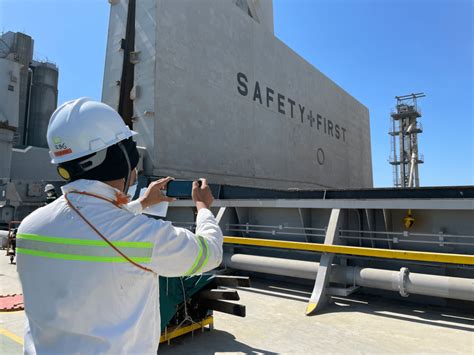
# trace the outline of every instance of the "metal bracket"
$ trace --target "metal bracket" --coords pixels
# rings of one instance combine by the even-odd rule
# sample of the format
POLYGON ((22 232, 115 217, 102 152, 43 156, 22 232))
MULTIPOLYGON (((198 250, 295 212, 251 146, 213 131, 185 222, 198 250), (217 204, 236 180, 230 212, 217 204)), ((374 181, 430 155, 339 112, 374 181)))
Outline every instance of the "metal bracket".
MULTIPOLYGON (((324 253, 321 257, 316 279, 312 293, 306 309, 306 315, 313 315, 327 304, 330 296, 329 296, 326 288, 329 283, 329 279, 331 271, 331 267, 334 259, 334 254, 330 253, 324 253)), ((324 244, 334 245, 340 243, 339 233, 338 229, 341 221, 341 209, 332 209, 326 233, 324 244)))
POLYGON ((139 59, 140 51, 131 51, 130 54, 130 60, 129 58, 130 63, 135 64, 136 64, 140 61, 139 59))
POLYGON ((133 86, 131 91, 130 92, 130 99, 132 100, 136 100, 138 98, 140 90, 139 92, 139 87, 140 86, 136 85, 134 86, 133 86))
POLYGON ((327 287, 326 289, 326 293, 332 296, 339 296, 346 297, 350 295, 354 292, 359 289, 359 286, 352 286, 350 287, 345 288, 341 287, 327 287))
MULTIPOLYGON (((306 209, 298 208, 299 216, 301 224, 303 228, 310 227, 311 225, 311 213, 309 209, 306 209)), ((306 240, 306 242, 313 242, 312 237, 309 236, 308 230, 304 229, 305 236, 306 240)))
POLYGON ((407 297, 410 295, 409 294, 406 289, 406 286, 409 274, 410 273, 408 268, 404 267, 403 266, 400 270, 399 277, 399 292, 402 297, 407 297))
MULTIPOLYGON (((248 223, 249 219, 249 209, 247 208, 243 208, 235 207, 235 210, 237 218, 238 223, 242 225, 243 224, 250 224, 248 223)), ((245 229, 240 232, 242 237, 244 237, 248 236, 248 225, 245 229)))
POLYGON ((444 247, 445 245, 444 243, 445 239, 443 235, 444 234, 443 231, 439 231, 438 236, 439 234, 439 239, 438 237, 439 242, 439 246, 444 247))

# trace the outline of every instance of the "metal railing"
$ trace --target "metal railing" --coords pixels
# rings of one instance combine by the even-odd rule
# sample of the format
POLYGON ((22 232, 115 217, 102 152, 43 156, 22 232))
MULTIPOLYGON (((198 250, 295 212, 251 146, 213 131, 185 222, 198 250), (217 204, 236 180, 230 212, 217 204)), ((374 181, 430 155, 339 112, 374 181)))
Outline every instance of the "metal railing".
MULTIPOLYGON (((460 235, 440 233, 419 233, 406 231, 400 232, 393 232, 343 229, 339 228, 338 234, 341 239, 365 241, 374 241, 387 242, 395 244, 402 243, 435 244, 440 246, 459 245, 474 247, 474 235, 460 235), (452 238, 461 239, 461 241, 452 241, 452 238)), ((226 224, 224 229, 228 232, 237 232, 247 235, 255 233, 270 235, 283 235, 300 236, 307 239, 307 237, 319 237, 324 238, 326 233, 326 228, 302 227, 297 227, 281 225, 236 224, 226 224)))
MULTIPOLYGON (((374 248, 374 242, 381 242, 388 243, 390 248, 394 245, 404 243, 435 245, 443 247, 454 246, 463 246, 474 247, 474 235, 462 235, 439 233, 421 233, 405 231, 401 232, 393 232, 362 230, 344 229, 340 228, 338 231, 339 238, 346 240, 358 240, 361 247, 363 241, 369 241, 374 248), (451 239, 459 239, 454 241, 451 239)), ((314 240, 309 240, 308 237, 315 238, 321 238, 323 242, 326 232, 326 228, 302 227, 279 225, 264 225, 245 223, 247 224, 225 224, 225 232, 236 232, 248 236, 253 236, 254 234, 279 236, 300 236, 307 242, 314 242, 314 240)), ((173 222, 174 225, 195 231, 196 222, 173 222)))

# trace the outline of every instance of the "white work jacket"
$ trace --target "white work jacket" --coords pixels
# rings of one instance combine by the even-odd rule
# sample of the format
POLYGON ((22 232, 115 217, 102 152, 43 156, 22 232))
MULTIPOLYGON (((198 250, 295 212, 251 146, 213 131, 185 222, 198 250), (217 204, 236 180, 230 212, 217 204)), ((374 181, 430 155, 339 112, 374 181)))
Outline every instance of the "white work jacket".
MULTIPOLYGON (((69 207, 63 195, 54 202, 35 211, 23 220, 17 234, 17 266, 23 289, 27 323, 25 335, 25 354, 67 354, 71 353, 92 354, 102 353, 117 354, 155 354, 158 348, 160 335, 160 321, 158 277, 133 265, 115 251, 69 207)), ((174 227, 171 223, 142 215, 140 202, 133 202, 121 208, 111 203, 95 197, 68 193, 69 200, 100 232, 129 258, 163 276, 178 276, 196 274, 211 270, 220 264, 222 257, 222 233, 212 213, 206 209, 201 209, 196 218, 196 235, 186 229, 174 227)), ((80 180, 64 185, 63 192, 82 191, 114 200, 118 190, 98 181, 80 180)))

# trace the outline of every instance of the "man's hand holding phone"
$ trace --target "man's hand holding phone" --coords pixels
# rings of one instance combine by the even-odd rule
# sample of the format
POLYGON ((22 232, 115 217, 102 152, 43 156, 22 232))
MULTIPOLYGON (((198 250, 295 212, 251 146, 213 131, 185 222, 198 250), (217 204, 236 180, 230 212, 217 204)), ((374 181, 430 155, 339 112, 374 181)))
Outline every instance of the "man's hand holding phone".
POLYGON ((198 211, 203 208, 209 209, 212 204, 214 199, 211 191, 209 187, 206 179, 202 178, 197 181, 193 181, 192 188, 192 200, 196 202, 196 207, 198 211))
POLYGON ((143 209, 162 202, 171 202, 177 200, 174 198, 163 195, 162 190, 166 190, 167 184, 171 181, 175 179, 171 177, 166 177, 153 182, 149 185, 143 196, 139 198, 141 204, 143 209))
POLYGON ((187 198, 192 197, 192 198, 196 204, 196 208, 199 210, 202 208, 210 209, 214 199, 210 188, 206 179, 202 178, 191 183, 190 181, 174 181, 174 178, 170 177, 166 177, 153 182, 149 185, 142 197, 138 198, 143 208, 144 209, 161 202, 171 202, 177 200, 173 196, 187 198), (168 195, 171 189, 175 195, 167 196, 163 194, 163 190, 168 190, 168 195))

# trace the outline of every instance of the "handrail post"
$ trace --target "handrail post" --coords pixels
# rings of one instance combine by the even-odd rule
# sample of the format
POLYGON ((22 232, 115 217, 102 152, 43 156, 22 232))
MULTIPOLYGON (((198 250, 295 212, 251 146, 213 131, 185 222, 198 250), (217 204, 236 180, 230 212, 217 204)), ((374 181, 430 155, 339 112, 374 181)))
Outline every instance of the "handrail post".
MULTIPOLYGON (((327 293, 326 289, 328 284, 331 271, 331 267, 334 257, 334 253, 324 253, 321 257, 319 266, 313 290, 306 309, 306 315, 313 315, 327 304, 330 296, 327 293)), ((332 209, 325 238, 324 244, 332 245, 340 243, 339 232, 339 227, 341 223, 341 209, 332 209)))

